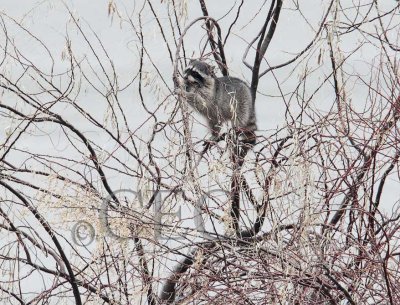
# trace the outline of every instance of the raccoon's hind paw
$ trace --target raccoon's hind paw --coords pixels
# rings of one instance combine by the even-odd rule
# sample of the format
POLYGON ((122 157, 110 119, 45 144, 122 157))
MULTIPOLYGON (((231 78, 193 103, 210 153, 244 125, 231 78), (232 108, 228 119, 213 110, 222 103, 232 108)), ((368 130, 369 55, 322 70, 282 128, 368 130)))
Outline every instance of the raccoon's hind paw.
POLYGON ((240 142, 244 144, 245 145, 253 146, 257 143, 256 142, 257 137, 253 129, 245 128, 237 128, 237 130, 236 130, 240 138, 240 142))
POLYGON ((204 139, 204 144, 202 145, 206 145, 208 143, 214 144, 218 142, 219 142, 225 138, 225 132, 224 134, 218 135, 214 135, 209 138, 211 139, 205 140, 204 139))
POLYGON ((250 148, 254 146, 255 146, 256 142, 256 138, 251 138, 253 139, 242 139, 241 142, 244 146, 248 146, 250 148))

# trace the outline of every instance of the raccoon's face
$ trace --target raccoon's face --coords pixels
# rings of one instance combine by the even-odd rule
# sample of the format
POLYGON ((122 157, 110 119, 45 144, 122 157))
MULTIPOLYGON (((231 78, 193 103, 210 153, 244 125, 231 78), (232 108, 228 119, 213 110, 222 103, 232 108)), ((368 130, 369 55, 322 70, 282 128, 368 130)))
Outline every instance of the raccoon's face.
POLYGON ((204 85, 207 79, 216 77, 215 76, 213 71, 213 67, 204 62, 197 60, 191 60, 184 72, 184 80, 186 85, 196 85, 200 86, 204 85))

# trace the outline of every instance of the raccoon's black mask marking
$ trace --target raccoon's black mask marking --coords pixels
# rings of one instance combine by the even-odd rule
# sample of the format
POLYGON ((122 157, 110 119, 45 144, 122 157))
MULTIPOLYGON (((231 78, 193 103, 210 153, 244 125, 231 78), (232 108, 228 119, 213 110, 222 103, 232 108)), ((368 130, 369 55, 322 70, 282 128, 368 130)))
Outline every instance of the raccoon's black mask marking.
POLYGON ((204 84, 204 78, 199 72, 189 69, 185 71, 185 81, 190 82, 189 80, 189 76, 193 77, 194 81, 199 84, 204 84))
POLYGON ((188 67, 186 68, 185 72, 185 76, 184 78, 187 83, 196 83, 201 86, 201 85, 205 85, 207 76, 208 77, 215 77, 215 75, 213 71, 213 67, 201 61, 197 60, 191 60, 188 67))

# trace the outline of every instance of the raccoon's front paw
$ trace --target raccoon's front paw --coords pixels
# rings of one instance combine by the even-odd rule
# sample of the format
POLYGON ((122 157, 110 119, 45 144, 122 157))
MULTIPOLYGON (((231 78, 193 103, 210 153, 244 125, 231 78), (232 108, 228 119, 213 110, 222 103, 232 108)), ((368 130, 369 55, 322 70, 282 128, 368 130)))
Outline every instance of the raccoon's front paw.
POLYGON ((174 91, 174 95, 178 96, 179 97, 187 98, 187 93, 184 89, 180 88, 176 88, 174 91))

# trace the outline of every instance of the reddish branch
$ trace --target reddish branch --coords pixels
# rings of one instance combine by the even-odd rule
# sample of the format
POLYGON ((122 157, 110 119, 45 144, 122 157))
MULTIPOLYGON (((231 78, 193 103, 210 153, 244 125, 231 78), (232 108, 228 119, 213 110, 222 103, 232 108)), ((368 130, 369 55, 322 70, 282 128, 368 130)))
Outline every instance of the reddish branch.
POLYGON ((226 61, 223 44, 222 42, 221 31, 217 22, 208 18, 209 14, 204 0, 199 0, 203 14, 207 18, 206 23, 207 32, 208 36, 208 40, 210 44, 214 58, 218 65, 222 74, 226 77, 229 73, 226 61), (212 31, 214 26, 218 27, 217 28, 218 41, 216 44, 212 31))
POLYGON ((0 184, 8 190, 14 195, 30 210, 33 215, 40 223, 48 235, 49 235, 57 249, 66 268, 69 276, 68 280, 72 287, 73 294, 75 299, 75 305, 82 305, 81 297, 75 276, 74 271, 73 273, 72 267, 65 253, 63 248, 59 242, 56 236, 54 231, 53 231, 48 223, 43 216, 39 213, 37 209, 33 206, 16 190, 1 180, 0 179, 0 184))

